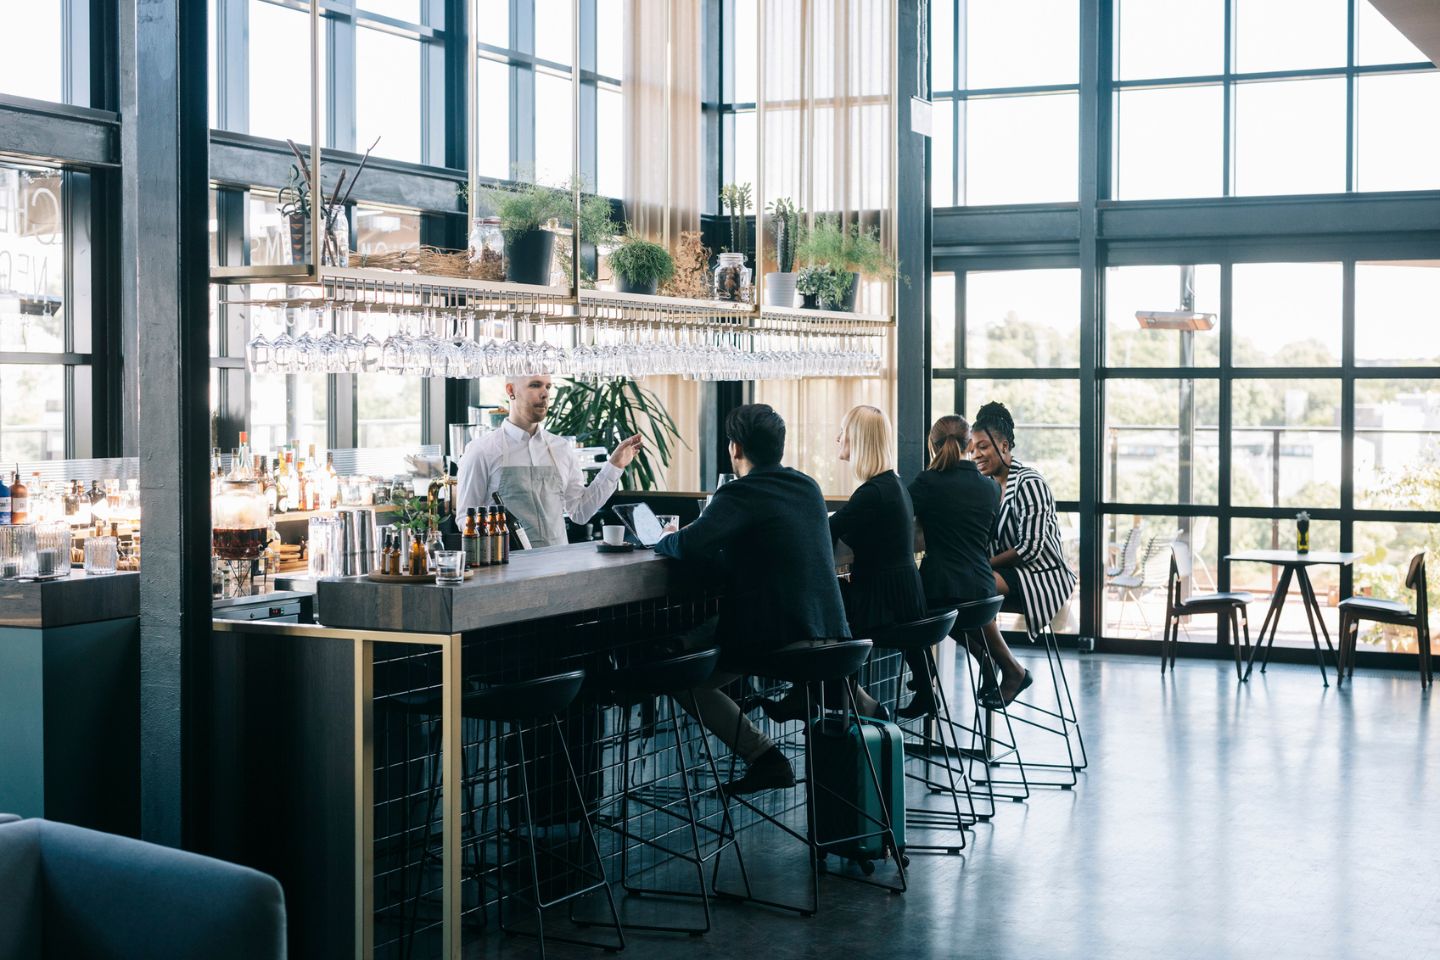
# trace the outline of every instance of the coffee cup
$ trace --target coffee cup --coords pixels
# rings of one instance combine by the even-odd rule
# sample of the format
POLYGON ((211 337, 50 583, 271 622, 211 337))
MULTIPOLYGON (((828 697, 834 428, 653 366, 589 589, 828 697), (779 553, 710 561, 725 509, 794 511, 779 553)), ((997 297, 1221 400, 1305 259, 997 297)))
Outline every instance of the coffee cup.
POLYGON ((616 547, 621 546, 625 543, 626 533, 626 527, 622 525, 605 525, 602 529, 603 542, 607 545, 616 547))

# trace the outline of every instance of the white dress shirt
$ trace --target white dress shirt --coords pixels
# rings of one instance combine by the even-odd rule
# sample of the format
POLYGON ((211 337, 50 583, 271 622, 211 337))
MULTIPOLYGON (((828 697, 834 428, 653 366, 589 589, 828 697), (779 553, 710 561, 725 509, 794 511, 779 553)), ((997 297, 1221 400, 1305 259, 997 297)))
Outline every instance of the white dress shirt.
MULTIPOLYGON (((617 489, 623 470, 607 461, 587 488, 571 442, 548 432, 542 423, 531 435, 508 419, 499 427, 470 442, 461 458, 457 491, 457 521, 462 522, 468 508, 490 506, 492 492, 500 490, 501 467, 554 467, 559 473, 558 502, 546 504, 545 513, 558 518, 563 511, 575 523, 585 523, 604 505, 617 489)), ((565 543, 562 522, 557 530, 529 530, 530 537, 540 542, 565 543)), ((516 507, 506 501, 514 513, 516 507)))

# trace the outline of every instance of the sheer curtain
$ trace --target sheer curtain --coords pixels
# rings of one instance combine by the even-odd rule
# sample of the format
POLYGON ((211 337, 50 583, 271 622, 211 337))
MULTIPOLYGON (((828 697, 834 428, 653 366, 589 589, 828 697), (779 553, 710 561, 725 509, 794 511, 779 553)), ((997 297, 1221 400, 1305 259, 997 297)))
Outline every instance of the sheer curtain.
MULTIPOLYGON (((704 189, 702 91, 702 3, 625 0, 624 96, 625 212, 633 231, 674 251, 681 231, 699 231, 704 189)), ((678 377, 648 377, 641 384, 656 394, 680 429, 681 439, 657 482, 661 490, 692 491, 700 487, 699 427, 701 384, 678 377)))
MULTIPOLYGON (((771 0, 763 4, 763 202, 787 196, 803 207, 810 219, 821 214, 839 215, 843 224, 878 228, 882 242, 891 247, 894 155, 893 102, 894 21, 891 0, 771 0)), ((835 438, 844 415, 854 404, 871 403, 895 419, 895 351, 893 334, 887 337, 881 377, 760 382, 755 386, 755 401, 772 404, 788 423, 787 464, 811 474, 829 494, 847 494, 856 486, 847 467, 836 460, 835 438)), ((863 312, 892 313, 892 302, 886 282, 862 281, 856 308, 863 312)))

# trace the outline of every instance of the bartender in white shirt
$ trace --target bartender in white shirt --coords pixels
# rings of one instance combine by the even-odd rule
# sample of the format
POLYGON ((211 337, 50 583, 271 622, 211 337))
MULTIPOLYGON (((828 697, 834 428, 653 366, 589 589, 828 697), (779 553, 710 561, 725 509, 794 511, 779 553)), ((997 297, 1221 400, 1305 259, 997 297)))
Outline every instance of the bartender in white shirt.
POLYGON ((548 432, 543 425, 552 397, 552 378, 546 374, 508 379, 505 390, 510 400, 509 416, 500 427, 468 443, 460 464, 457 494, 457 518, 465 516, 467 508, 489 506, 492 492, 499 491, 507 509, 526 530, 532 548, 567 543, 564 515, 577 523, 586 523, 608 500, 617 488, 623 472, 643 446, 639 434, 621 442, 587 488, 572 446, 567 441, 548 432))

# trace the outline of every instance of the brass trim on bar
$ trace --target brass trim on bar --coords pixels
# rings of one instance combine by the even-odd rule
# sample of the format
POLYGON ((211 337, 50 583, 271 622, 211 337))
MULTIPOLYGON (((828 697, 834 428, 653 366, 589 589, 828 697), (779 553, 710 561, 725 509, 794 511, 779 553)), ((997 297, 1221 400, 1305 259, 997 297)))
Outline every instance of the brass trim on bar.
POLYGON ((212 630, 217 633, 348 641, 354 645, 354 717, 355 879, 354 888, 355 950, 356 960, 374 960, 374 714, 373 658, 376 641, 440 647, 442 662, 442 832, 444 848, 442 854, 443 939, 446 958, 461 960, 461 827, 462 658, 463 634, 329 628, 321 625, 251 621, 212 620, 212 630))

